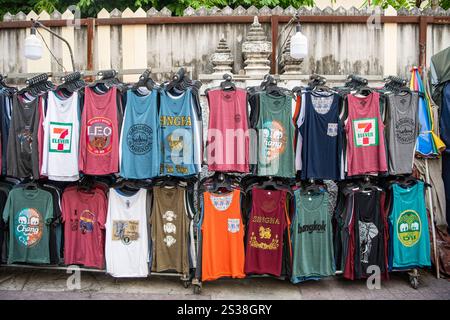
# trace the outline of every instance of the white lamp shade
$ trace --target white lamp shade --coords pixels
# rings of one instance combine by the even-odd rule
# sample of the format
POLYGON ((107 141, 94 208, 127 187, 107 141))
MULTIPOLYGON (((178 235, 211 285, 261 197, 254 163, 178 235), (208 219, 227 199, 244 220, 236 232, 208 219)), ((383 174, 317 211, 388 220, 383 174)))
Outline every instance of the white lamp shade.
POLYGON ((27 59, 36 60, 38 60, 42 58, 43 52, 43 47, 41 42, 39 38, 34 34, 30 34, 25 40, 24 50, 24 54, 27 59))
POLYGON ((290 54, 292 58, 297 59, 305 59, 308 53, 308 41, 306 37, 306 36, 299 31, 298 31, 291 37, 290 48, 290 54))

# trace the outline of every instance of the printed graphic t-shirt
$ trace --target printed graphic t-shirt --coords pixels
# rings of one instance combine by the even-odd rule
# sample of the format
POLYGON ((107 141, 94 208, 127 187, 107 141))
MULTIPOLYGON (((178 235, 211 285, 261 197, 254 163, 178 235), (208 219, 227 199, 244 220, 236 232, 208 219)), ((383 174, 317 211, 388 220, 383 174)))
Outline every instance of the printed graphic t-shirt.
POLYGON ((98 94, 91 88, 87 87, 85 91, 84 109, 82 114, 80 140, 79 169, 82 173, 93 175, 104 175, 118 172, 119 150, 119 136, 117 96, 117 88, 113 87, 107 92, 103 94, 98 94))
POLYGON ((102 191, 95 189, 90 193, 79 191, 75 188, 64 191, 62 198, 62 221, 64 224, 64 261, 66 265, 75 264, 80 264, 89 267, 104 269, 104 240, 105 239, 104 230, 106 220, 107 202, 106 198, 102 191))
POLYGON ((53 215, 53 203, 52 196, 49 192, 39 189, 31 190, 27 190, 23 188, 17 188, 10 191, 3 213, 3 218, 6 224, 9 222, 9 231, 10 235, 9 242, 9 246, 8 265, 17 262, 38 263, 45 264, 50 263, 49 244, 49 230, 53 215))

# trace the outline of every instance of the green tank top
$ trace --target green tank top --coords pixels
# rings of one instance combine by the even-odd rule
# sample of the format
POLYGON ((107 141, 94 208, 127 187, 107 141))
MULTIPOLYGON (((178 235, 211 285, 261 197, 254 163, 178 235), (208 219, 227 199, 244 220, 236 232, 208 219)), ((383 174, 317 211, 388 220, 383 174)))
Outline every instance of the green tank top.
POLYGON ((258 134, 258 175, 263 176, 270 176, 291 177, 295 177, 294 156, 294 127, 292 117, 292 100, 290 96, 274 96, 264 92, 260 94, 260 104, 259 115, 257 124, 258 134))
POLYGON ((295 214, 291 228, 292 232, 293 264, 291 282, 296 283, 310 279, 314 279, 334 275, 335 269, 333 246, 331 217, 328 211, 328 193, 325 192, 309 194, 297 189, 294 193, 295 199, 295 214))

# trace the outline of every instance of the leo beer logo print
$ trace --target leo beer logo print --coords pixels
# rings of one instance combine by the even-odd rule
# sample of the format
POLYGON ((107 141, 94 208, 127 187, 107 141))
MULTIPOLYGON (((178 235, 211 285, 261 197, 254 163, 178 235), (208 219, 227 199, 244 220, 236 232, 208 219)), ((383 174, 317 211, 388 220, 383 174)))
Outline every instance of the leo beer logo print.
POLYGON ((19 243, 27 247, 31 247, 35 245, 39 242, 42 237, 43 233, 43 222, 41 213, 37 210, 33 208, 25 208, 18 213, 16 223, 15 236, 19 243))
POLYGON ((360 147, 377 146, 379 138, 378 135, 378 123, 377 118, 367 118, 365 119, 359 119, 353 120, 354 142, 356 147, 360 147))
POLYGON ((104 155, 109 153, 112 149, 113 130, 113 126, 111 120, 106 118, 100 117, 96 117, 89 120, 87 126, 87 141, 88 151, 94 154, 99 155, 104 155))
POLYGON ((60 153, 70 153, 71 151, 72 125, 73 124, 69 123, 50 122, 49 152, 60 153))

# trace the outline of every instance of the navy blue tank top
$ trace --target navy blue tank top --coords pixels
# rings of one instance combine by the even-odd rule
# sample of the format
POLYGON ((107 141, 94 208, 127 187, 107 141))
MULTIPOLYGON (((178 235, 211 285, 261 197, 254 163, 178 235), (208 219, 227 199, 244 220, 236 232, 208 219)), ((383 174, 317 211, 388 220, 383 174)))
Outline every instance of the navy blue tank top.
POLYGON ((304 105, 305 111, 303 124, 299 128, 303 140, 302 151, 302 166, 301 179, 319 179, 340 180, 340 157, 342 145, 342 126, 339 120, 339 96, 336 94, 325 94, 313 92, 306 92, 304 95, 305 103, 304 105))

